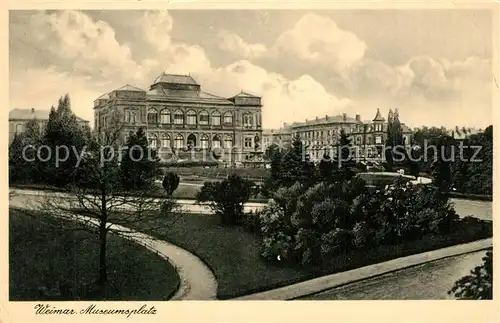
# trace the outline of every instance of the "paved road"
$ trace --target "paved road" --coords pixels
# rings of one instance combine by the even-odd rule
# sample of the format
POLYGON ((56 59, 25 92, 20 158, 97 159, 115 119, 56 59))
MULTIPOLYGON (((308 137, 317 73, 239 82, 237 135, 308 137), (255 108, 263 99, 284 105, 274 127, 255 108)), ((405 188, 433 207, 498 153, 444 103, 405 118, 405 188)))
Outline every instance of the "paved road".
POLYGON ((454 282, 460 278, 468 274, 476 266, 482 263, 482 258, 487 251, 482 251, 473 253, 439 260, 362 281, 353 283, 302 298, 302 300, 426 300, 453 299, 453 295, 447 295, 447 291, 452 287, 454 282))
MULTIPOLYGON (((492 220, 492 202, 484 201, 478 201, 455 199, 450 200, 455 203, 455 208, 458 214, 462 217, 471 215, 484 220, 492 220)), ((10 199, 10 206, 24 207, 27 204, 36 205, 43 201, 45 196, 58 196, 67 203, 69 203, 68 197, 63 195, 60 193, 54 193, 30 190, 25 190, 11 189, 11 192, 16 193, 10 199)), ((210 208, 206 205, 199 205, 193 200, 184 200, 180 199, 176 201, 182 206, 184 212, 208 214, 212 214, 210 208)), ((265 204, 259 203, 245 203, 245 211, 258 210, 263 208, 265 204)))

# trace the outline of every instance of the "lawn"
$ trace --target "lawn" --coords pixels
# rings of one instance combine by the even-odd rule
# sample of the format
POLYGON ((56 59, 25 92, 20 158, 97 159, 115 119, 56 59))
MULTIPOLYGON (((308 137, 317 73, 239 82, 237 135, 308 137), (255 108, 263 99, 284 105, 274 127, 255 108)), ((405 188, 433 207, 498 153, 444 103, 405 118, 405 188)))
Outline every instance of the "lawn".
MULTIPOLYGON (((43 217, 43 222, 38 218, 28 215, 24 211, 9 209, 9 251, 10 269, 9 297, 11 301, 58 300, 88 300, 95 299, 90 287, 97 277, 99 249, 94 237, 86 231, 68 231, 52 225, 61 221, 48 217, 43 217), (49 295, 40 295, 41 288, 47 290, 49 295)), ((104 299, 117 301, 168 300, 175 292, 179 284, 179 276, 171 264, 146 248, 115 235, 108 235, 108 277, 109 283, 104 299)))
POLYGON ((215 216, 190 214, 175 215, 170 219, 161 219, 165 223, 160 231, 149 233, 186 249, 195 254, 204 261, 213 271, 218 282, 218 299, 226 299, 279 287, 324 275, 356 268, 400 257, 437 249, 457 244, 469 242, 492 236, 492 224, 474 220, 462 224, 461 229, 446 236, 437 236, 429 235, 420 240, 408 242, 393 246, 383 246, 364 251, 351 252, 332 259, 320 268, 304 268, 292 267, 277 263, 271 263, 260 258, 260 238, 241 227, 223 227, 218 224, 219 219, 215 216))

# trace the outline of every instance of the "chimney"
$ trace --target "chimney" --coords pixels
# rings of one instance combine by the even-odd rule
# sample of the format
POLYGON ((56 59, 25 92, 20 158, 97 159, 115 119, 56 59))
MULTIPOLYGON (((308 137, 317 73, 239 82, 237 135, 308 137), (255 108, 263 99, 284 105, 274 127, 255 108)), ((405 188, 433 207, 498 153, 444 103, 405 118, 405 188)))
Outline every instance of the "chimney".
POLYGON ((317 122, 318 118, 316 115, 316 120, 317 122))
POLYGON ((325 120, 328 120, 328 115, 325 115, 325 120))
POLYGON ((361 118, 359 114, 356 114, 356 119, 357 121, 361 121, 361 118))
POLYGON ((346 113, 343 113, 343 121, 345 122, 347 120, 347 116, 346 113))
POLYGON ((33 114, 35 113, 35 109, 33 107, 31 110, 32 115, 33 114))

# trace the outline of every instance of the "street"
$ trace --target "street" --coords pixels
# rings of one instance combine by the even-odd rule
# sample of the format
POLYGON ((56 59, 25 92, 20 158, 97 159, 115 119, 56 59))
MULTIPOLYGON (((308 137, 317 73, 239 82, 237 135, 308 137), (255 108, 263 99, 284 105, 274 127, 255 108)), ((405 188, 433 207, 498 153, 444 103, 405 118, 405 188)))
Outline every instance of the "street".
POLYGON ((453 295, 447 295, 447 291, 450 290, 456 280, 466 275, 476 266, 482 263, 482 258, 487 251, 481 251, 474 253, 447 258, 416 266, 362 281, 349 284, 313 295, 302 298, 300 300, 424 300, 453 299, 453 295))

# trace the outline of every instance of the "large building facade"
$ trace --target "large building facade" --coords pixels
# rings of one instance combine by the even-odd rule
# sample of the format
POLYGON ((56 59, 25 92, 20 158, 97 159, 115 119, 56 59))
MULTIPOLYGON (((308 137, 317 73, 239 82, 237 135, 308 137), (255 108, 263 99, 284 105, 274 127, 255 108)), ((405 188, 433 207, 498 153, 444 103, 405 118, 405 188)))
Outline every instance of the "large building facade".
MULTIPOLYGON (((322 159, 325 154, 333 157, 337 156, 340 139, 340 134, 342 130, 347 134, 352 144, 352 156, 358 160, 381 160, 383 157, 381 150, 386 142, 388 122, 381 114, 378 108, 374 119, 369 121, 362 121, 360 115, 357 115, 353 118, 346 115, 328 116, 289 125, 285 124, 282 129, 265 131, 263 140, 265 148, 271 144, 285 145, 297 136, 302 140, 312 161, 318 161, 322 159)), ((401 124, 405 145, 410 145, 412 133, 404 123, 401 124)), ((389 111, 388 118, 400 118, 397 109, 395 112, 389 111)))
MULTIPOLYGON (((31 120, 35 120, 38 124, 42 133, 45 128, 49 118, 50 110, 26 109, 14 109, 9 112, 9 145, 13 139, 15 134, 19 134, 23 133, 26 129, 27 122, 31 120)), ((83 126, 89 126, 89 121, 77 117, 78 122, 83 126)))
POLYGON ((225 98, 204 92, 199 84, 190 76, 163 73, 153 82, 148 91, 127 85, 103 95, 94 101, 94 127, 99 131, 106 131, 110 126, 110 119, 118 115, 123 124, 122 136, 125 141, 130 132, 135 132, 140 126, 146 131, 150 145, 156 148, 163 160, 194 160, 198 161, 215 160, 237 162, 256 160, 262 150, 261 140, 262 136, 261 119, 261 98, 244 92, 229 98, 225 98))

